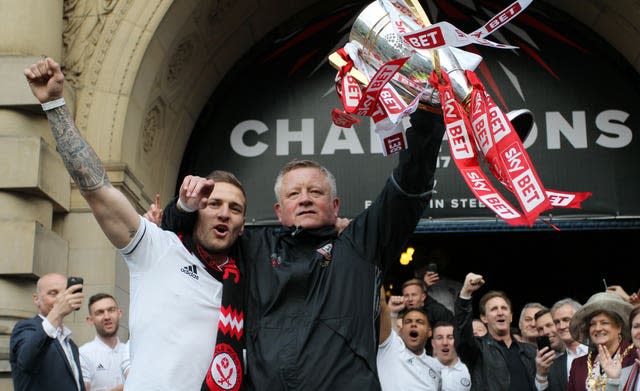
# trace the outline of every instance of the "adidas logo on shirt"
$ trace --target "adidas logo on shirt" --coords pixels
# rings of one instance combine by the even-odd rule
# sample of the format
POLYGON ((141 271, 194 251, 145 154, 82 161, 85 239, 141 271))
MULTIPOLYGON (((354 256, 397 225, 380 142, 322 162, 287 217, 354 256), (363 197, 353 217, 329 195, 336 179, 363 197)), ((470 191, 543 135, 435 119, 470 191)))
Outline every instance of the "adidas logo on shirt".
POLYGON ((102 364, 101 363, 97 366, 96 370, 100 371, 101 370, 106 370, 102 364))
POLYGON ((187 275, 197 280, 199 279, 199 277, 197 273, 197 267, 194 265, 189 265, 181 268, 180 270, 187 275))

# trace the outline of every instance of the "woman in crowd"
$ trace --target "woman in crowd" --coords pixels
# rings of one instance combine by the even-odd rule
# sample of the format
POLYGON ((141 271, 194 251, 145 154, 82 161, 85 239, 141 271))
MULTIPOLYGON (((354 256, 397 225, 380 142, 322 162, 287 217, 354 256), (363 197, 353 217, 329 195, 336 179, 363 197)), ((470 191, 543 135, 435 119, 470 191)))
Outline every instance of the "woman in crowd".
POLYGON ((587 355, 575 359, 571 365, 567 391, 602 391, 606 389, 608 376, 605 370, 609 359, 613 362, 620 362, 622 368, 632 365, 637 357, 636 350, 630 342, 630 336, 628 323, 630 314, 634 307, 619 296, 610 292, 601 292, 593 295, 581 309, 573 315, 570 325, 570 330, 573 338, 579 341, 589 341, 590 350, 587 355))
MULTIPOLYGON (((602 361, 602 364, 608 377, 606 391, 636 391, 640 389, 640 359, 636 358, 634 364, 623 368, 622 363, 618 360, 612 359, 607 354, 602 361)), ((631 337, 636 350, 636 355, 640 357, 640 307, 635 307, 631 312, 629 319, 631 330, 631 337)))

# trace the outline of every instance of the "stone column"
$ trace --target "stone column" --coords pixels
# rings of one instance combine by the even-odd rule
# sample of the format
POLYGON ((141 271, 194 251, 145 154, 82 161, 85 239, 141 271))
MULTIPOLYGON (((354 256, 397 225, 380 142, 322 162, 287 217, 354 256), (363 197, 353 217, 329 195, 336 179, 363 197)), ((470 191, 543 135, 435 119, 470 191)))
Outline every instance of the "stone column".
POLYGON ((9 361, 9 337, 14 324, 20 319, 35 315, 35 307, 32 298, 37 277, 53 270, 66 273, 68 260, 68 243, 53 230, 55 212, 68 212, 70 200, 70 179, 52 144, 47 122, 29 89, 23 75, 23 69, 45 54, 59 60, 62 54, 63 0, 23 0, 3 2, 0 18, 3 34, 0 44, 0 73, 3 78, 3 87, 0 91, 0 238, 0 298, 0 390, 12 390, 9 361))

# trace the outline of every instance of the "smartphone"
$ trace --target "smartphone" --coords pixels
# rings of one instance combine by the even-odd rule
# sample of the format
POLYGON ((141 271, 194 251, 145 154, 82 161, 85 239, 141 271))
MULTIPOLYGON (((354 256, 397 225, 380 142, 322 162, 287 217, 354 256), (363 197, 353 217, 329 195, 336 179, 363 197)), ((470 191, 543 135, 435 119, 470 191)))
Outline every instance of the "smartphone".
POLYGON ((432 272, 437 273, 438 271, 438 266, 437 264, 432 262, 427 265, 426 270, 428 272, 432 272))
POLYGON ((544 335, 545 336, 540 336, 536 337, 536 342, 538 350, 542 350, 545 347, 549 347, 550 350, 551 348, 550 341, 548 336, 544 335))
MULTIPOLYGON (((68 277, 67 286, 67 288, 74 285, 81 284, 84 282, 82 277, 68 277)), ((82 288, 78 289, 73 293, 82 292, 82 288)))

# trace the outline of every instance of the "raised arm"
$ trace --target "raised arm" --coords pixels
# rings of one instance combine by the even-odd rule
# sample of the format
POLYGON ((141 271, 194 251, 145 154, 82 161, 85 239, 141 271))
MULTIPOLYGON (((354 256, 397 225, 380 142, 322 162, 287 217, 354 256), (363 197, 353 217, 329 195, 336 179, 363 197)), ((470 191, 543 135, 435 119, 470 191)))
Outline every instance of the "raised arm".
POLYGON ((445 127, 441 116, 424 110, 418 110, 410 116, 411 128, 406 131, 408 148, 400 152, 398 164, 393 173, 394 178, 401 189, 408 194, 416 195, 425 193, 433 189, 438 154, 442 143, 445 127))
POLYGON ((483 276, 469 272, 466 277, 462 288, 459 295, 456 299, 455 306, 454 325, 456 350, 461 359, 470 367, 477 360, 480 355, 479 344, 473 334, 473 330, 472 323, 473 319, 472 302, 472 294, 476 291, 484 284, 483 276))
POLYGON ((67 170, 91 208, 96 219, 104 232, 113 245, 119 248, 125 247, 138 229, 140 222, 139 215, 123 194, 112 186, 107 177, 105 168, 93 149, 81 135, 62 97, 63 93, 64 77, 59 64, 50 58, 45 58, 25 69, 24 73, 33 94, 43 106, 50 124, 51 130, 56 143, 56 148, 66 166, 67 170))
POLYGON ((406 132, 408 148, 399 153, 398 162, 391 176, 372 204, 355 218, 344 231, 343 235, 350 236, 354 245, 364 258, 374 263, 384 271, 389 267, 390 263, 398 258, 428 205, 432 193, 438 153, 441 146, 444 132, 444 124, 441 116, 420 110, 410 115, 411 126, 406 132))
POLYGON ((382 344, 390 336, 392 328, 392 319, 390 314, 390 310, 386 301, 385 292, 383 287, 381 287, 380 292, 380 323, 379 344, 382 344))
POLYGON ((199 209, 206 207, 208 198, 213 190, 215 183, 212 179, 189 175, 184 178, 180 188, 178 197, 173 199, 165 206, 162 218, 162 228, 168 230, 175 232, 191 232, 195 224, 197 216, 195 212, 199 209))

